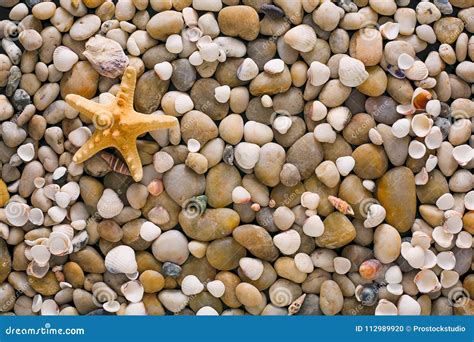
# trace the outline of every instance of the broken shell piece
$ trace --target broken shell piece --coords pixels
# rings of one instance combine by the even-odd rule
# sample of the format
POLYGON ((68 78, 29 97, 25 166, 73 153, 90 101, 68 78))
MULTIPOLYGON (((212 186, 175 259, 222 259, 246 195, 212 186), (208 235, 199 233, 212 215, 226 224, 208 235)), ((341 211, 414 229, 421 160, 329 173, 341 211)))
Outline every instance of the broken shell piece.
POLYGON ((124 283, 121 287, 121 291, 127 300, 133 303, 137 303, 141 301, 143 297, 144 291, 144 289, 142 285, 139 281, 133 280, 126 283, 124 283))
POLYGON ((462 230, 463 224, 462 217, 460 213, 454 210, 449 210, 444 213, 445 222, 444 220, 443 229, 447 232, 448 232, 452 234, 456 234, 460 232, 462 230))
POLYGON ((264 67, 264 71, 271 74, 275 74, 283 72, 285 65, 284 61, 280 59, 272 59, 265 63, 263 69, 264 67))
POLYGON ((424 137, 429 133, 431 129, 433 124, 432 120, 428 118, 425 114, 418 114, 413 117, 413 118, 411 122, 411 127, 416 136, 420 137, 424 137))
POLYGON ((459 278, 459 274, 455 271, 447 270, 443 270, 440 275, 440 282, 442 287, 445 288, 449 288, 453 286, 458 282, 459 278))
POLYGON ((440 252, 437 256, 437 265, 441 268, 445 270, 451 270, 455 267, 456 261, 456 259, 454 253, 450 251, 446 251, 444 252, 440 252))
POLYGON ((381 299, 378 304, 375 310, 375 315, 381 315, 385 316, 394 315, 398 315, 398 310, 396 306, 391 302, 385 299, 381 299))
POLYGON ((436 149, 440 147, 443 140, 442 132, 438 126, 435 126, 431 127, 430 131, 426 136, 424 142, 428 149, 436 149))
POLYGON ((214 96, 216 100, 220 103, 225 103, 229 100, 231 91, 230 87, 227 85, 223 85, 225 86, 220 86, 215 88, 214 91, 214 96))
POLYGON ((456 246, 459 248, 465 249, 470 248, 473 246, 473 238, 471 234, 469 232, 465 231, 461 231, 458 235, 456 241, 456 246))
POLYGON ((383 37, 388 40, 394 40, 398 36, 400 29, 400 24, 398 23, 391 22, 387 22, 381 26, 380 25, 379 30, 383 37))
POLYGON ((448 210, 454 207, 454 198, 452 194, 450 193, 445 193, 438 198, 436 202, 436 206, 441 210, 448 210))
POLYGON ((307 77, 309 82, 315 87, 324 85, 329 79, 330 77, 330 70, 328 66, 317 61, 315 61, 311 63, 310 67, 307 72, 307 77))
POLYGON ((452 152, 453 158, 457 161, 460 166, 466 166, 474 157, 474 149, 470 146, 466 144, 465 144, 454 147, 452 152))
POLYGON ((314 237, 318 237, 322 235, 324 232, 324 225, 321 219, 318 215, 313 215, 307 218, 303 225, 303 232, 308 236, 314 237))
POLYGON ((243 187, 242 186, 238 186, 232 190, 232 201, 237 204, 241 204, 250 202, 251 198, 251 196, 249 192, 243 187))
POLYGON ((52 255, 62 256, 71 253, 73 248, 70 238, 66 234, 62 232, 57 231, 53 231, 50 235, 48 241, 48 246, 49 250, 52 255))
POLYGON ((431 237, 425 233, 421 231, 415 231, 412 236, 411 243, 412 246, 419 246, 426 250, 430 247, 431 243, 431 237))
POLYGON ((373 204, 369 206, 367 213, 367 217, 365 221, 364 222, 364 227, 368 228, 372 228, 377 226, 383 222, 386 216, 386 211, 384 207, 378 204, 373 204))
POLYGON ((430 293, 438 290, 442 287, 436 275, 433 271, 428 269, 429 270, 423 270, 417 273, 414 279, 414 282, 421 293, 430 293))
POLYGON ((334 196, 328 196, 328 199, 329 201, 337 210, 345 215, 347 214, 352 215, 354 215, 354 212, 351 206, 345 201, 341 199, 334 196))
POLYGON ((131 274, 136 272, 138 267, 136 262, 134 250, 128 246, 122 245, 114 248, 110 250, 107 254, 105 258, 105 266, 109 272, 114 273, 120 273, 131 274))
POLYGON ((423 167, 419 173, 415 175, 415 184, 418 185, 423 185, 427 184, 429 179, 429 175, 425 167, 423 167))
POLYGON ((161 229, 156 225, 152 222, 146 221, 141 226, 140 231, 140 235, 143 240, 148 241, 153 241, 158 238, 161 234, 161 229))
POLYGON ((246 276, 252 280, 256 280, 260 278, 263 273, 264 269, 264 266, 261 260, 255 258, 245 257, 244 257, 239 260, 239 265, 242 271, 246 276))
POLYGON ((408 150, 409 155, 414 159, 419 159, 423 158, 426 152, 426 148, 424 144, 418 141, 414 140, 410 142, 408 150))
POLYGON ((154 69, 154 70, 158 77, 162 80, 169 80, 171 77, 173 72, 173 68, 171 64, 171 63, 165 61, 160 63, 155 64, 154 69))
MULTIPOLYGON (((417 110, 425 110, 427 104, 432 98, 432 96, 430 92, 426 90, 421 88, 417 88, 414 92, 412 98, 412 106, 417 110)), ((397 106, 397 110, 398 112, 398 108, 397 106)))
POLYGON ((435 242, 441 246, 441 247, 446 248, 450 247, 451 243, 453 239, 453 234, 446 231, 445 231, 443 227, 439 226, 440 227, 435 227, 432 233, 432 237, 435 242))
POLYGON ((410 69, 413 65, 415 61, 413 57, 410 55, 406 53, 403 53, 399 55, 397 62, 399 68, 403 70, 406 70, 410 69))
POLYGON ((356 87, 362 84, 368 79, 369 75, 365 68, 364 63, 357 59, 349 57, 344 57, 340 59, 338 71, 339 75, 339 79, 344 86, 351 87, 356 87))
POLYGON ((51 254, 48 249, 45 245, 35 245, 30 249, 31 256, 36 263, 40 266, 44 266, 48 264, 51 254))
POLYGON ((259 69, 256 63, 250 58, 246 58, 242 63, 237 70, 237 78, 242 81, 247 81, 251 80, 257 76, 259 72, 259 69))
POLYGON ((309 192, 304 192, 301 196, 301 205, 306 208, 311 210, 315 210, 318 206, 320 201, 320 197, 317 193, 309 192))

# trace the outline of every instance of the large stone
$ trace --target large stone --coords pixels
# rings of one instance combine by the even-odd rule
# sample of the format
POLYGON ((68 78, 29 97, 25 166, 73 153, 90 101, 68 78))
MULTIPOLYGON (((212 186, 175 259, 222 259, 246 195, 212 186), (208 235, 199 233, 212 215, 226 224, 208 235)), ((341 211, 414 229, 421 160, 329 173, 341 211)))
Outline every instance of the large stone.
POLYGON ((206 179, 206 189, 205 194, 208 198, 208 204, 215 208, 225 207, 232 203, 232 193, 233 189, 241 184, 241 177, 239 172, 235 166, 228 165, 224 163, 220 163, 209 170, 206 179))
POLYGON ((439 170, 435 169, 431 173, 430 171, 428 182, 424 185, 420 185, 416 187, 416 191, 418 199, 422 204, 435 204, 438 198, 442 195, 450 192, 449 189, 448 183, 444 175, 439 170))
POLYGON ((356 234, 355 228, 351 222, 346 216, 339 212, 333 212, 323 221, 324 225, 324 233, 320 236, 315 239, 316 244, 320 247, 332 249, 339 248, 348 244, 355 238, 356 234))
POLYGON ((387 224, 383 224, 375 229, 374 236, 374 254, 377 259, 383 263, 388 264, 394 261, 399 257, 401 248, 401 238, 399 232, 393 227, 387 224))
POLYGON ((262 72, 255 78, 251 81, 249 88, 250 93, 254 96, 269 95, 273 95, 286 92, 291 86, 292 80, 290 72, 287 66, 285 66, 283 72, 275 74, 270 74, 266 72, 262 72))
POLYGON ((301 177, 303 180, 308 178, 314 174, 316 167, 320 164, 323 159, 323 149, 321 145, 315 138, 313 133, 307 133, 296 141, 288 150, 287 157, 287 162, 296 166, 297 167, 301 177))
POLYGON ((61 80, 60 87, 61 95, 63 99, 69 94, 77 94, 86 98, 90 99, 94 97, 96 93, 98 85, 99 77, 100 75, 94 70, 89 62, 85 61, 80 61, 76 63, 70 71, 66 72, 61 80))
POLYGON ((164 175, 163 180, 164 186, 169 196, 177 203, 182 206, 184 205, 187 200, 194 196, 200 195, 204 193, 206 184, 204 175, 199 175, 183 164, 180 164, 175 166, 164 175))
POLYGON ((355 161, 354 173, 358 176, 363 179, 376 179, 382 176, 386 171, 388 167, 388 160, 384 150, 382 147, 371 144, 363 144, 354 150, 352 156, 355 161))
POLYGON ((242 6, 229 6, 224 8, 219 12, 218 19, 219 27, 222 33, 227 36, 239 37, 245 40, 251 41, 256 39, 260 30, 260 24, 257 12, 251 6, 242 6))
POLYGON ((227 208, 220 208, 216 209, 208 209, 200 216, 189 215, 184 209, 179 215, 179 222, 182 228, 188 237, 201 241, 211 241, 231 234, 235 227, 237 227, 240 221, 238 213, 231 209, 227 208))
POLYGON ((157 110, 161 102, 161 99, 168 89, 169 84, 169 80, 164 81, 160 79, 154 71, 155 70, 151 70, 144 73, 137 81, 134 100, 134 104, 137 111, 148 114, 153 112, 157 110))
POLYGON ((246 224, 238 227, 233 231, 233 236, 236 241, 247 249, 251 253, 255 256, 261 259, 268 261, 272 261, 276 259, 279 255, 279 251, 273 243, 272 237, 270 235, 265 229, 259 226, 250 224, 246 224))
POLYGON ((4 282, 7 278, 11 270, 11 257, 6 243, 4 239, 0 238, 0 283, 4 282))
POLYGON ((224 238, 218 239, 210 243, 207 249, 206 254, 207 259, 210 265, 219 270, 223 271, 230 270, 234 269, 239 266, 239 260, 246 256, 246 249, 239 244, 231 237, 226 237, 224 238))

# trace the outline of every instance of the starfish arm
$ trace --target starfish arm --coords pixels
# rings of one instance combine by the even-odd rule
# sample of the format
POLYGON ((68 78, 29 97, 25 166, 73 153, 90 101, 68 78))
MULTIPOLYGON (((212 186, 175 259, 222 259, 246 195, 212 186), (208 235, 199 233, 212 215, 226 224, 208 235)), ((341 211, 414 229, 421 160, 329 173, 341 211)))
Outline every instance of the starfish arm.
POLYGON ((142 165, 141 161, 136 144, 136 141, 132 144, 122 145, 117 147, 117 148, 123 157, 129 169, 131 175, 133 179, 137 182, 141 181, 143 174, 142 165))
POLYGON ((68 94, 65 99, 66 103, 84 115, 90 120, 93 121, 97 113, 104 109, 102 105, 91 100, 89 100, 81 96, 74 94, 68 94))
POLYGON ((147 132, 156 130, 161 129, 165 129, 174 127, 178 125, 178 121, 176 117, 171 116, 167 115, 149 115, 137 113, 134 117, 133 121, 130 124, 132 130, 136 131, 138 135, 140 135, 147 132))
POLYGON ((103 136, 102 131, 95 131, 91 138, 74 154, 73 161, 76 163, 82 163, 90 158, 98 152, 113 145, 112 141, 103 136))
POLYGON ((120 106, 127 106, 133 108, 133 103, 136 84, 137 75, 137 71, 134 67, 128 66, 123 75, 122 81, 120 87, 120 89, 117 94, 117 101, 120 106))

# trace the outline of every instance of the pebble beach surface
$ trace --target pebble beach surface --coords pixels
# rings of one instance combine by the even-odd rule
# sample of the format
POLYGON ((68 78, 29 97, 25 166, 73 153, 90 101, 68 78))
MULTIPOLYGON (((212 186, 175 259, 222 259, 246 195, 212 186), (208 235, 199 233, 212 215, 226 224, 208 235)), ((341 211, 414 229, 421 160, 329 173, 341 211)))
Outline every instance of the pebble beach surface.
POLYGON ((473 121, 474 115, 474 0, 334 0, 59 0, 0 0, 0 174, 0 315, 474 315, 473 237, 474 231, 473 121))

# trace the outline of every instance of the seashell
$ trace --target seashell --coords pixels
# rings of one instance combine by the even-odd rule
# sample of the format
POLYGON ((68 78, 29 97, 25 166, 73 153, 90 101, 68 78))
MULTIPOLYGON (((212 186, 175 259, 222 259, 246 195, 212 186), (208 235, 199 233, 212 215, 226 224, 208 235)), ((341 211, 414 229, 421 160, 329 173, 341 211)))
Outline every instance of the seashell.
POLYGON ((438 159, 436 156, 432 155, 430 155, 427 160, 425 165, 426 169, 427 172, 431 172, 437 165, 438 161, 438 159))
POLYGON ((394 315, 398 315, 398 310, 396 306, 391 302, 385 299, 381 299, 375 309, 375 315, 389 316, 394 315))
POLYGON ((32 208, 28 214, 28 217, 29 221, 35 225, 42 225, 44 221, 44 215, 41 209, 37 208, 32 208))
MULTIPOLYGON (((413 94, 412 99, 412 105, 415 110, 425 110, 427 104, 432 98, 432 96, 430 92, 422 88, 416 88, 413 94)), ((398 108, 397 106, 397 110, 398 112, 398 108)))
POLYGON ((113 40, 97 34, 95 37, 91 38, 86 42, 83 54, 88 60, 93 68, 101 75, 110 78, 116 78, 122 75, 129 63, 129 59, 125 54, 120 44, 113 40))
POLYGON ((18 202, 10 201, 5 208, 5 215, 8 222, 12 225, 18 227, 22 227, 28 222, 28 218, 30 207, 26 204, 18 202))
POLYGON ((180 114, 184 114, 188 112, 194 108, 194 104, 190 96, 184 93, 179 95, 175 98, 175 101, 174 106, 176 111, 180 114))
POLYGON ((36 177, 33 181, 34 184, 37 189, 39 189, 43 187, 46 183, 46 180, 42 177, 36 177))
POLYGON ((351 206, 345 201, 341 199, 334 196, 328 196, 328 199, 331 204, 335 208, 340 212, 344 214, 344 215, 348 214, 350 215, 354 215, 354 212, 351 206))
POLYGON ((470 210, 474 210, 474 190, 473 192, 472 190, 465 194, 464 199, 464 205, 466 209, 470 210))
POLYGON ((422 159, 426 152, 426 148, 424 144, 418 141, 414 140, 410 142, 408 150, 409 155, 414 159, 422 159))
POLYGON ((394 40, 398 36, 400 29, 400 24, 398 23, 391 22, 389 21, 382 25, 380 25, 379 30, 383 37, 388 40, 394 40))
POLYGON ((289 116, 283 115, 279 115, 274 119, 272 123, 272 127, 281 134, 286 134, 291 127, 293 122, 291 118, 289 116))
POLYGON ((65 176, 67 172, 67 168, 63 167, 59 167, 55 169, 52 176, 53 180, 59 180, 65 176))
POLYGON ((136 272, 138 267, 135 257, 135 253, 133 249, 128 246, 122 245, 114 248, 110 250, 107 254, 105 258, 105 266, 107 270, 111 273, 119 273, 132 274, 136 272))
POLYGON ((342 131, 350 120, 352 115, 348 107, 340 107, 332 108, 328 113, 326 119, 329 124, 337 131, 342 131))
POLYGON ((351 262, 349 259, 342 257, 337 257, 333 259, 335 272, 342 275, 348 273, 351 267, 351 262))
POLYGON ((49 251, 47 246, 43 245, 34 245, 30 250, 31 256, 34 261, 40 266, 42 267, 48 264, 50 259, 51 254, 49 251))
POLYGON ((441 226, 433 228, 432 237, 435 242, 439 245, 444 248, 449 248, 453 239, 453 234, 446 231, 441 226))
POLYGON ((216 100, 220 103, 224 103, 228 102, 230 97, 231 91, 230 87, 227 85, 223 85, 225 86, 220 86, 215 88, 214 91, 214 96, 216 100))
POLYGON ((298 313, 300 311, 301 307, 303 304, 306 297, 306 294, 302 294, 302 295, 292 302, 288 308, 288 315, 294 315, 298 313))
POLYGON ((364 180, 362 183, 362 184, 368 191, 373 192, 375 191, 376 187, 375 182, 371 180, 364 180))
POLYGON ((431 100, 427 102, 426 107, 426 112, 430 115, 434 117, 436 117, 440 115, 441 111, 441 102, 438 100, 431 100))
POLYGON ((148 241, 153 241, 158 238, 161 234, 161 230, 158 226, 151 222, 147 221, 141 225, 140 232, 140 236, 143 240, 148 241))
POLYGON ((32 143, 28 143, 18 147, 17 152, 17 153, 21 160, 25 161, 23 162, 28 162, 32 160, 33 159, 35 155, 35 151, 34 147, 32 143))
POLYGON ((404 242, 403 244, 402 242, 401 254, 410 265, 411 267, 416 268, 422 268, 424 264, 425 253, 423 248, 419 246, 413 246, 409 243, 408 242, 404 242))
POLYGON ((120 304, 118 301, 112 300, 113 301, 109 301, 103 304, 103 306, 102 306, 105 311, 113 313, 118 312, 120 309, 120 304))
POLYGON ((238 186, 234 188, 232 192, 232 201, 237 204, 242 204, 250 202, 251 198, 251 196, 249 192, 243 187, 242 186, 238 186))
POLYGON ((32 304, 32 312, 34 312, 36 313, 40 311, 43 301, 42 296, 41 294, 37 294, 33 297, 32 304))
POLYGON ((316 237, 323 235, 325 227, 321 219, 318 215, 312 215, 304 222, 303 227, 303 231, 307 236, 316 237))
POLYGON ((161 179, 154 179, 148 184, 147 189, 148 193, 149 193, 153 196, 158 196, 164 191, 164 187, 163 182, 161 179))
POLYGON ((389 64, 386 68, 389 73, 394 77, 398 79, 405 79, 405 75, 404 71, 399 68, 397 66, 389 64))
POLYGON ((314 268, 311 258, 308 254, 304 253, 297 253, 294 258, 295 265, 297 269, 301 272, 310 274, 309 273, 313 272, 314 268))
POLYGON ((272 98, 268 95, 263 95, 261 98, 261 103, 263 107, 268 108, 272 107, 273 106, 273 102, 272 98))
POLYGON ((89 236, 87 231, 85 230, 82 231, 74 236, 71 241, 72 245, 72 251, 75 252, 76 252, 84 248, 87 244, 89 240, 89 236))
POLYGON ((313 61, 310 66, 310 67, 307 72, 307 76, 308 82, 312 85, 316 87, 324 85, 329 79, 330 77, 330 70, 328 66, 322 63, 317 61, 313 61))
POLYGON ((60 186, 57 184, 49 184, 44 187, 44 195, 48 198, 52 200, 54 200, 56 192, 60 191, 60 186))
POLYGON ((250 170, 254 168, 259 158, 260 152, 260 147, 255 144, 244 142, 240 142, 234 149, 234 157, 236 162, 238 166, 246 170, 250 170))
POLYGON ((66 72, 72 69, 73 66, 77 63, 79 59, 78 55, 66 46, 58 46, 53 53, 53 62, 54 66, 58 71, 62 72, 66 72))
POLYGON ((263 273, 264 269, 264 266, 261 260, 255 258, 245 257, 244 257, 239 260, 239 265, 242 271, 246 276, 252 280, 256 280, 260 278, 263 273))
POLYGON ((315 47, 317 38, 316 34, 314 30, 311 26, 304 24, 296 26, 289 30, 285 33, 283 38, 285 43, 289 45, 294 49, 300 52, 307 52, 311 51, 315 47))
POLYGON ((442 132, 438 126, 433 126, 425 137, 424 142, 428 149, 436 149, 440 147, 443 140, 442 132))
POLYGON ((219 298, 223 296, 225 292, 225 286, 223 282, 219 280, 213 280, 215 281, 208 282, 206 285, 206 287, 209 293, 216 298, 219 298))
POLYGON ((375 128, 371 128, 368 133, 370 141, 374 144, 379 146, 383 144, 383 139, 381 135, 375 128))
POLYGON ((200 28, 196 27, 193 27, 186 29, 186 37, 192 42, 196 42, 201 38, 203 33, 202 32, 200 28))
POLYGON ((383 222, 386 216, 386 211, 383 206, 382 206, 378 204, 374 204, 370 205, 367 211, 367 217, 365 221, 364 222, 364 227, 369 228, 373 228, 377 226, 383 222))
POLYGON ((196 312, 196 316, 219 316, 219 314, 213 307, 209 306, 203 306, 196 312))
MULTIPOLYGON (((127 305, 126 306, 124 311, 123 314, 127 316, 143 316, 147 315, 146 307, 145 306, 143 302, 140 302, 136 303, 131 303, 127 305)), ((122 304, 123 307, 126 304, 122 304)))
POLYGON ((188 140, 187 145, 188 151, 192 153, 196 153, 200 150, 201 146, 200 142, 197 140, 193 138, 192 138, 188 140))
POLYGON ((309 111, 309 116, 311 120, 315 121, 319 121, 324 119, 327 115, 327 109, 325 105, 319 101, 313 101, 309 111))
POLYGON ((250 58, 246 58, 238 68, 237 71, 237 78, 242 81, 249 81, 253 79, 258 75, 259 71, 259 69, 256 63, 250 58))
POLYGON ((430 269, 436 266, 436 256, 433 251, 429 250, 425 250, 424 257, 424 263, 422 269, 430 269))
POLYGON ((422 61, 418 60, 414 61, 413 65, 409 68, 405 70, 404 71, 406 78, 407 78, 413 81, 420 81, 425 79, 429 76, 429 72, 427 66, 422 61))
POLYGON ((459 233, 462 229, 463 226, 462 217, 460 213, 454 210, 449 210, 444 213, 444 215, 445 221, 444 219, 443 229, 447 232, 452 233, 450 234, 455 234, 459 233))
POLYGON ((252 211, 257 212, 261 210, 261 207, 259 203, 254 203, 250 206, 251 210, 254 210, 252 211))
POLYGON ((448 210, 454 207, 454 198, 452 194, 450 193, 445 193, 438 198, 436 202, 436 206, 441 210, 448 210))
POLYGON ((53 300, 51 299, 47 299, 42 303, 40 311, 42 316, 55 316, 59 315, 59 307, 57 303, 53 300))
POLYGON ((453 158, 455 159, 460 166, 466 166, 474 157, 474 149, 470 146, 466 144, 462 144, 464 145, 459 145, 455 147, 452 151, 453 158))
POLYGON ((362 277, 363 278, 369 280, 373 280, 377 278, 382 270, 382 266, 381 262, 376 259, 370 259, 361 263, 360 267, 359 268, 359 273, 362 277))
POLYGON ((331 125, 327 123, 323 123, 317 125, 314 130, 314 135, 317 141, 321 142, 322 143, 334 143, 337 137, 336 133, 333 129, 331 125))
POLYGON ((104 218, 111 218, 119 214, 122 210, 124 206, 123 203, 115 191, 111 189, 105 189, 102 194, 97 204, 97 210, 100 216, 104 218))
POLYGON ((402 115, 411 115, 415 113, 416 109, 413 105, 409 104, 407 105, 397 105, 396 109, 397 113, 401 114, 402 115))
POLYGON ((280 59, 272 59, 265 63, 263 68, 265 72, 269 73, 270 74, 277 74, 283 72, 285 65, 284 61, 280 59))
POLYGON ((414 282, 421 293, 429 293, 434 292, 440 289, 441 285, 436 275, 433 271, 428 269, 429 270, 423 270, 417 273, 415 277, 414 278, 414 282))
POLYGON ((399 298, 397 305, 398 313, 400 315, 420 315, 421 313, 421 307, 419 303, 414 299, 410 296, 405 294, 399 298))
POLYGON ((133 280, 126 283, 124 283, 121 287, 121 291, 122 293, 129 302, 133 303, 137 303, 141 301, 143 297, 144 293, 144 289, 142 285, 139 281, 133 280))
POLYGON ((59 191, 55 195, 55 201, 58 206, 62 208, 67 208, 71 201, 70 195, 68 193, 59 191))
POLYGON ((173 68, 170 62, 165 61, 160 63, 155 64, 154 69, 155 72, 160 79, 161 80, 169 80, 171 77, 173 72, 173 68))
POLYGON ((360 85, 366 81, 369 77, 369 73, 365 70, 365 66, 363 62, 357 59, 346 56, 340 59, 338 71, 339 75, 339 79, 344 86, 351 87, 356 87, 360 85))
POLYGON ((204 61, 201 56, 199 52, 198 51, 194 51, 189 57, 188 59, 191 65, 195 66, 199 66, 199 65, 203 64, 204 61))
POLYGON ((273 241, 275 245, 283 254, 288 255, 294 254, 299 248, 301 244, 301 238, 298 232, 292 229, 278 234, 273 237, 273 241))
POLYGON ((411 127, 416 136, 421 137, 425 137, 430 131, 433 124, 432 120, 428 118, 425 114, 416 114, 412 119, 411 123, 411 127))
POLYGON ((388 284, 387 287, 387 291, 390 293, 398 296, 403 294, 403 286, 404 285, 396 283, 398 284, 388 284))
POLYGON ((456 264, 456 259, 454 253, 450 251, 444 251, 446 252, 441 252, 436 256, 437 262, 436 262, 439 267, 444 270, 453 270, 456 264))
MULTIPOLYGON (((205 43, 200 45, 199 49, 199 53, 202 59, 207 62, 215 62, 219 57, 221 51, 222 51, 216 43, 211 42, 209 43, 205 43)), ((202 37, 200 40, 201 41, 202 37)))
POLYGON ((49 250, 52 255, 62 256, 70 253, 74 250, 70 239, 65 233, 58 231, 53 231, 50 235, 48 241, 48 246, 49 250))
POLYGON ((390 284, 394 284, 401 283, 403 276, 400 267, 395 265, 388 268, 385 274, 385 280, 390 284))
POLYGON ((182 292, 186 295, 195 295, 200 293, 204 290, 204 286, 200 281, 195 275, 186 275, 188 276, 184 277, 181 283, 181 288, 182 292))
POLYGON ((429 175, 426 168, 424 167, 423 167, 420 172, 415 175, 415 184, 418 185, 423 185, 427 184, 429 179, 429 175))
POLYGON ((403 54, 400 54, 397 60, 398 69, 399 68, 402 70, 407 70, 411 68, 414 64, 415 63, 415 59, 410 55, 406 53, 401 53, 403 54))
POLYGON ((412 236, 411 241, 411 245, 414 246, 419 246, 425 250, 426 250, 430 247, 431 243, 431 237, 425 233, 421 231, 415 231, 412 236))
POLYGON ((49 263, 43 266, 38 265, 33 259, 28 265, 26 271, 27 274, 34 277, 38 278, 42 278, 48 273, 49 269, 49 263))
POLYGON ((459 274, 455 271, 447 270, 443 270, 440 274, 440 281, 442 288, 449 288, 455 286, 456 284, 459 280, 459 274))
POLYGON ((410 129, 411 125, 410 120, 406 119, 407 118, 403 118, 398 120, 392 125, 391 130, 393 135, 398 138, 403 138, 407 136, 410 132, 410 129))
POLYGON ((301 196, 301 205, 306 208, 312 210, 316 210, 320 202, 320 197, 317 193, 309 192, 304 192, 301 196))
POLYGON ((458 248, 465 249, 471 248, 473 245, 473 240, 472 236, 469 232, 465 231, 461 231, 458 235, 456 241, 456 245, 458 248))
POLYGON ((183 42, 181 36, 177 34, 172 34, 166 39, 165 46, 169 53, 180 54, 183 50, 183 42))
POLYGON ((207 243, 199 241, 190 241, 188 244, 188 248, 191 254, 197 258, 201 258, 205 256, 206 254, 207 249, 208 245, 207 243))

